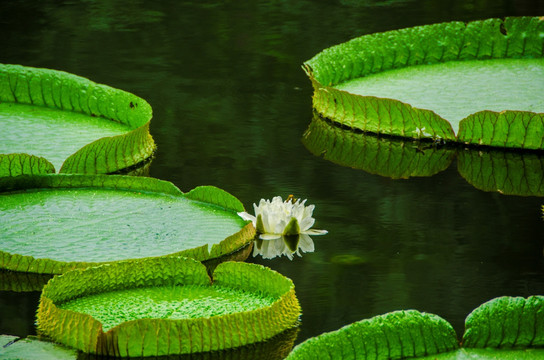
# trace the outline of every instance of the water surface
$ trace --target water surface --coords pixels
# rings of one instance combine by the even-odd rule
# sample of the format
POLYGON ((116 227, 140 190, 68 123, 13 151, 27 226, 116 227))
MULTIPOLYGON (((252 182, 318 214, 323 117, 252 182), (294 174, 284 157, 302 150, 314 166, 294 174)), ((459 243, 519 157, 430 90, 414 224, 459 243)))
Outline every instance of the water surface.
MULTIPOLYGON (((329 230, 328 235, 313 238, 316 251, 290 261, 285 257, 266 260, 259 257, 250 260, 270 267, 293 280, 303 311, 301 329, 296 342, 364 318, 399 309, 414 309, 436 313, 452 323, 458 333, 462 333, 464 317, 476 306, 496 296, 544 294, 542 198, 503 195, 476 189, 460 176, 455 163, 435 176, 395 180, 334 164, 310 153, 300 140, 312 117, 311 86, 300 65, 325 48, 368 33, 452 20, 471 20, 512 15, 542 15, 544 8, 527 2, 495 1, 402 1, 297 1, 285 2, 143 1, 89 2, 53 1, 0 3, 0 62, 64 70, 141 96, 151 104, 154 114, 150 130, 159 148, 150 169, 151 176, 173 182, 185 192, 199 185, 217 185, 238 197, 248 209, 262 198, 293 194, 315 205, 316 228, 329 230)), ((39 296, 38 292, 20 293, 0 291, 0 333, 23 335, 35 333, 34 318, 39 296)))

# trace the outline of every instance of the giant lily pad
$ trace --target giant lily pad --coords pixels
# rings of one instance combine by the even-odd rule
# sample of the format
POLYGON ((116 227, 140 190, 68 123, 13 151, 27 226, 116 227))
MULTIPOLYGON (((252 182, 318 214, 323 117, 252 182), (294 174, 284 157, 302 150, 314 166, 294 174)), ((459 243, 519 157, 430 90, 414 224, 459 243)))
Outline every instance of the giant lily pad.
POLYGON ((43 290, 37 315, 38 329, 53 340, 89 353, 116 356, 154 356, 203 352, 236 347, 264 340, 295 326, 300 313, 300 309, 292 281, 269 269, 259 265, 236 262, 221 263, 214 272, 213 281, 208 277, 205 266, 193 259, 173 257, 128 261, 71 271, 50 280, 43 290))
POLYGON ((94 264, 130 259, 179 254, 204 260, 231 253, 249 244, 255 235, 255 230, 251 224, 247 225, 235 212, 243 210, 243 206, 236 198, 222 190, 209 186, 198 187, 187 193, 183 193, 171 183, 150 178, 110 175, 51 175, 7 177, 0 178, 0 222, 4 225, 0 231, 0 268, 28 272, 56 274, 75 268, 87 267, 94 264))
POLYGON ((14 336, 4 335, 0 335, 0 359, 33 360, 77 360, 77 351, 63 346, 46 341, 42 341, 34 337, 30 337, 23 339, 14 336))
MULTIPOLYGON (((154 142, 149 133, 149 125, 152 115, 151 107, 146 101, 130 93, 104 85, 95 83, 85 78, 60 71, 19 66, 0 64, 0 125, 3 130, 0 134, 0 153, 7 154, 24 153, 47 159, 55 168, 67 173, 109 173, 132 166, 145 160, 151 156, 155 148, 154 142)), ((3 162, 10 159, 0 158, 0 170, 3 162)))
POLYGON ((426 176, 431 176, 448 168, 456 156, 457 158, 457 168, 462 177, 473 186, 484 191, 492 191, 507 195, 528 196, 544 196, 544 154, 539 152, 517 151, 510 149, 484 149, 462 148, 458 146, 447 146, 421 140, 405 139, 359 132, 352 129, 347 129, 315 116, 304 135, 302 140, 307 149, 315 155, 337 164, 363 170, 369 173, 395 179, 426 176))
POLYGON ((414 310, 398 311, 354 323, 332 332, 326 333, 307 340, 296 347, 288 357, 289 360, 322 358, 331 359, 400 359, 413 358, 429 360, 497 359, 514 360, 544 359, 544 326, 544 296, 532 296, 526 299, 518 297, 500 297, 483 304, 472 312, 465 321, 465 334, 460 348, 454 331, 449 323, 435 315, 421 313, 414 310))
POLYGON ((544 90, 544 22, 542 18, 523 18, 491 19, 469 23, 453 22, 416 27, 363 36, 325 50, 303 65, 314 86, 313 106, 320 115, 347 126, 369 132, 412 138, 425 138, 444 141, 456 141, 469 144, 530 149, 544 149, 544 100, 541 95, 544 90))

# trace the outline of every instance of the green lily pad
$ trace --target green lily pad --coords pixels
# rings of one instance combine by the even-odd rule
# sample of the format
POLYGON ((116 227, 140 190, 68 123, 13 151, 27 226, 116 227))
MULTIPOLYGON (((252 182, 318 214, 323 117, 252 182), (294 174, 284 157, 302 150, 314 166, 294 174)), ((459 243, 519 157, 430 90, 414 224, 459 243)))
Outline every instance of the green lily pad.
POLYGON ((55 343, 40 340, 34 337, 29 337, 25 339, 20 339, 14 336, 4 335, 0 335, 0 359, 11 360, 77 360, 77 351, 55 343))
POLYGON ((432 176, 448 168, 455 154, 453 150, 427 143, 420 143, 398 139, 379 137, 371 134, 359 133, 338 127, 323 120, 318 117, 314 117, 303 137, 303 143, 310 152, 327 160, 340 165, 363 170, 369 173, 389 177, 394 179, 427 176, 432 176))
POLYGON ((424 138, 478 145, 530 149, 544 149, 544 101, 540 95, 544 90, 544 20, 537 17, 491 19, 469 23, 453 22, 416 27, 363 36, 325 50, 303 65, 314 87, 313 106, 320 115, 349 127, 368 132, 420 139, 424 138))
POLYGON ((282 275, 260 265, 236 262, 221 263, 213 272, 213 282, 207 274, 205 266, 193 259, 174 257, 163 257, 120 262, 68 272, 50 280, 43 290, 37 315, 38 330, 58 342, 78 349, 87 353, 115 356, 153 356, 194 353, 232 348, 268 339, 296 325, 300 310, 293 283, 282 275))
MULTIPOLYGON (((0 154, 24 153, 47 159, 55 168, 67 173, 110 173, 132 166, 149 158, 155 149, 155 145, 149 133, 149 125, 152 115, 151 107, 146 101, 130 93, 93 82, 85 78, 60 71, 19 66, 0 64, 0 124, 3 130, 0 134, 0 154)), ((4 166, 0 158, 0 169, 4 166)))
POLYGON ((487 348, 540 347, 544 346, 544 296, 532 296, 526 299, 521 297, 502 297, 491 300, 483 304, 471 312, 465 322, 465 332, 463 338, 463 347, 487 348))
POLYGON ((348 325, 336 331, 325 333, 309 339, 295 347, 287 359, 399 359, 436 354, 457 349, 459 345, 454 331, 451 325, 443 319, 433 314, 423 313, 413 310, 397 311, 367 319, 348 325))
POLYGON ((409 358, 432 360, 500 359, 505 360, 544 359, 544 296, 533 296, 526 298, 505 296, 493 299, 474 310, 465 320, 465 331, 460 349, 454 330, 451 325, 443 319, 435 315, 421 313, 414 310, 392 312, 348 325, 338 330, 310 338, 296 347, 287 359, 313 359, 318 357, 325 359, 402 359, 409 358))
POLYGON ((46 159, 41 157, 26 154, 0 154, 0 177, 26 175, 38 175, 51 173, 55 172, 54 166, 46 159))
POLYGON ((95 264, 131 259, 170 255, 182 255, 204 260, 231 253, 249 244, 255 235, 255 228, 247 224, 236 214, 244 207, 236 198, 222 190, 210 186, 198 187, 187 193, 183 193, 171 183, 150 178, 110 175, 51 175, 8 177, 0 178, 0 222, 7 225, 0 230, 2 241, 0 248, 0 268, 26 272, 57 274, 76 268, 86 267, 95 264))

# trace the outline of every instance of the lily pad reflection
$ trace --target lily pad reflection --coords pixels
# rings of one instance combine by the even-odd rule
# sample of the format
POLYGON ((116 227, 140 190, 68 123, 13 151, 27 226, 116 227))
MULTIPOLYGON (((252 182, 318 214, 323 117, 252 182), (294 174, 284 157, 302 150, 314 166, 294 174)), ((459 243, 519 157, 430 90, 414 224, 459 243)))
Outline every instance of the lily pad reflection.
POLYGON ((24 272, 12 271, 0 269, 0 291, 28 292, 33 291, 41 291, 47 282, 52 276, 48 274, 40 274, 24 272))
POLYGON ((303 137, 302 141, 308 150, 315 155, 337 164, 394 179, 406 179, 412 177, 432 176, 448 168, 457 155, 457 167, 460 174, 465 180, 479 190, 497 192, 507 195, 528 196, 544 196, 544 153, 539 151, 520 151, 485 148, 478 149, 459 146, 444 146, 430 141, 406 140, 358 132, 338 126, 315 115, 303 137))
POLYGON ((366 172, 396 179, 413 177, 432 176, 448 168, 455 154, 452 150, 437 145, 431 142, 422 142, 410 140, 402 140, 389 137, 380 137, 372 134, 357 132, 334 125, 315 115, 304 135, 302 141, 308 150, 315 155, 340 165, 364 170, 366 172))

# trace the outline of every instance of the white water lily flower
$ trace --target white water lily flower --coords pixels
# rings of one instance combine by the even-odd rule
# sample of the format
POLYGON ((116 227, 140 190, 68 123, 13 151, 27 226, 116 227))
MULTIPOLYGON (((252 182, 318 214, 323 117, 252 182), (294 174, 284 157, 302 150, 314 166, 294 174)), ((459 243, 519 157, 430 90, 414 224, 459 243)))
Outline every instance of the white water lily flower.
POLYGON ((284 202, 280 196, 275 196, 272 201, 261 199, 258 206, 254 203, 255 216, 245 212, 240 212, 237 214, 245 220, 251 220, 256 229, 259 234, 259 238, 263 240, 274 240, 285 236, 302 234, 311 235, 322 235, 328 232, 324 230, 311 229, 315 221, 312 216, 315 205, 305 206, 306 200, 300 201, 300 199, 295 201, 290 197, 284 202))

